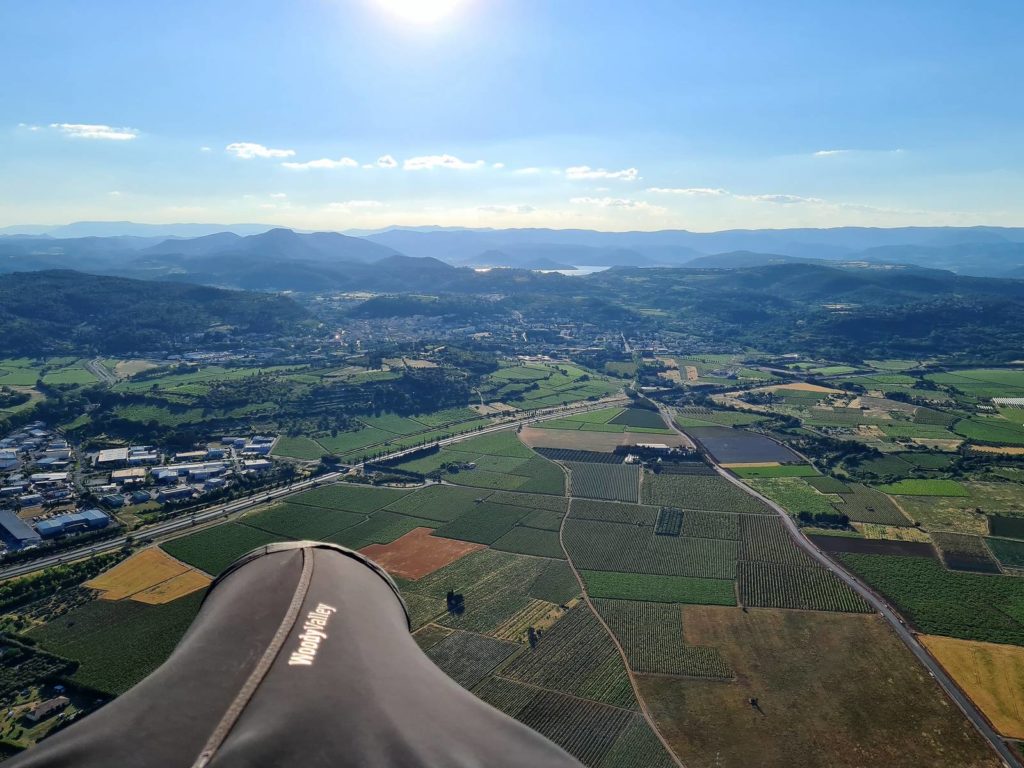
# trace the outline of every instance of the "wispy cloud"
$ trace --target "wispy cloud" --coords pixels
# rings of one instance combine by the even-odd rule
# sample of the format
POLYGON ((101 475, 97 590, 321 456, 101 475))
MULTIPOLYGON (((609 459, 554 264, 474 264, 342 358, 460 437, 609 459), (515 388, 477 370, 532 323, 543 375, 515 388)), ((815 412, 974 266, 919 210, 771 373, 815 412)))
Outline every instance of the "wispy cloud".
POLYGON ((669 188, 653 187, 646 190, 648 193, 697 197, 714 197, 727 196, 730 194, 727 190, 719 188, 669 188))
POLYGON ((209 146, 200 146, 199 151, 204 153, 208 153, 212 151, 212 148, 209 146))
POLYGON ((327 206, 329 210, 340 211, 348 211, 356 209, 374 209, 384 207, 384 203, 377 200, 348 200, 350 201, 336 202, 331 203, 327 206))
POLYGON ((648 202, 630 199, 609 197, 576 197, 570 199, 570 203, 577 205, 582 205, 593 206, 603 208, 616 208, 649 211, 652 212, 661 212, 666 209, 652 204, 648 202))
POLYGON ((826 204, 826 201, 818 198, 800 196, 789 194, 759 194, 757 195, 732 195, 739 200, 784 205, 809 204, 817 205, 826 204))
POLYGON ((403 168, 410 171, 429 170, 440 168, 459 170, 471 170, 483 167, 486 163, 482 160, 471 162, 464 161, 457 157, 447 154, 412 157, 404 161, 403 168))
POLYGON ((18 127, 32 132, 36 132, 41 130, 41 126, 33 124, 29 124, 22 122, 18 123, 18 127))
POLYGON ((513 171, 514 174, 523 175, 539 175, 544 171, 538 167, 524 167, 513 171))
POLYGON ((286 161, 281 163, 283 167, 294 170, 311 170, 347 168, 354 168, 360 166, 357 161, 349 157, 342 157, 336 160, 325 158, 303 162, 286 161))
POLYGON ((287 199, 288 196, 287 193, 271 193, 269 196, 273 199, 280 200, 287 199))
MULTIPOLYGON (((129 141, 137 138, 139 133, 136 129, 127 127, 117 128, 108 125, 98 124, 85 124, 53 123, 48 127, 59 131, 65 135, 74 138, 109 140, 118 141, 129 141)), ((31 131, 35 127, 30 127, 31 131)))
POLYGON ((397 160, 389 153, 378 158, 376 162, 376 166, 383 168, 394 168, 398 166, 397 160))
POLYGON ((826 150, 820 150, 813 153, 815 157, 821 158, 849 154, 854 150, 848 149, 830 149, 826 150))
POLYGON ((588 166, 574 166, 566 169, 565 174, 566 178, 574 180, 607 179, 615 179, 627 181, 635 181, 640 177, 637 168, 629 168, 617 171, 611 171, 601 168, 592 168, 588 166))
POLYGON ((476 210, 482 212, 501 214, 527 214, 535 212, 537 209, 529 205, 486 205, 484 206, 478 206, 476 210))
POLYGON ((225 150, 230 153, 241 159, 270 158, 278 158, 291 157, 295 155, 295 151, 291 149, 281 149, 269 148, 261 144, 249 142, 235 142, 226 146, 225 150))

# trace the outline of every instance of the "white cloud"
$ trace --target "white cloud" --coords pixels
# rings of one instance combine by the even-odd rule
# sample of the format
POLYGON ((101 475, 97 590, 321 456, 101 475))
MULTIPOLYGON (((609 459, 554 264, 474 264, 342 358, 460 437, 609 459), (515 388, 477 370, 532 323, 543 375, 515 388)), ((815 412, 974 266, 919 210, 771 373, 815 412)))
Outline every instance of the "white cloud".
POLYGON ((200 146, 199 151, 204 153, 208 153, 212 151, 212 148, 208 146, 200 146))
POLYGON ((347 211, 355 209, 372 209, 384 207, 384 203, 377 200, 350 200, 348 201, 331 203, 327 206, 329 210, 336 210, 347 211))
POLYGON ((325 158, 303 162, 294 162, 288 161, 280 164, 284 167, 293 170, 298 170, 350 168, 359 167, 359 163, 354 159, 347 157, 342 157, 336 160, 325 158))
POLYGON ((697 197, 711 197, 726 196, 730 194, 727 190, 719 188, 665 188, 653 187, 646 190, 648 193, 697 197))
POLYGON ((482 159, 472 162, 464 161, 452 155, 445 154, 441 155, 420 156, 407 159, 403 165, 403 169, 412 171, 425 170, 431 170, 437 168, 444 168, 456 170, 471 170, 481 168, 486 164, 482 159))
POLYGON ((108 192, 108 196, 109 196, 113 198, 117 198, 121 197, 122 193, 120 191, 116 190, 111 190, 113 191, 108 192))
POLYGON ((535 175, 540 174, 543 172, 541 168, 535 167, 523 167, 512 172, 520 175, 535 175))
POLYGON ((846 149, 830 149, 828 150, 821 150, 814 152, 814 157, 830 157, 852 153, 852 150, 846 149))
POLYGON ((537 209, 529 205, 487 205, 485 206, 478 206, 476 210, 482 212, 501 214, 527 214, 535 212, 537 209))
POLYGON ((18 123, 18 127, 24 129, 34 132, 41 130, 41 127, 38 125, 21 122, 22 123, 18 123))
POLYGON ((282 200, 288 197, 287 193, 271 193, 269 196, 273 199, 282 200))
POLYGON ((615 179, 627 181, 636 181, 639 177, 637 168, 629 168, 617 171, 611 171, 601 168, 592 168, 588 166, 574 166, 566 169, 565 174, 567 178, 575 180, 586 179, 615 179))
POLYGON ((241 159, 268 158, 278 158, 291 157, 295 155, 295 151, 290 149, 279 149, 269 148, 261 144, 249 142, 235 142, 226 146, 226 151, 241 159))
POLYGON ((115 128, 107 125, 97 124, 83 124, 51 123, 50 128, 58 130, 68 136, 74 138, 97 139, 121 141, 134 140, 138 135, 138 130, 131 128, 115 128))
POLYGON ((641 201, 629 199, 608 197, 577 197, 569 199, 571 204, 582 205, 594 206, 602 208, 618 208, 656 212, 661 212, 665 210, 663 207, 653 205, 645 201, 641 201))
POLYGON ((492 168, 500 170, 505 168, 505 163, 501 162, 496 162, 492 164, 492 168))
POLYGON ((376 162, 377 166, 383 168, 394 168, 398 166, 398 163, 392 155, 387 154, 378 158, 376 162))
POLYGON ((823 199, 787 194, 761 194, 757 195, 733 195, 736 199, 751 202, 760 202, 784 205, 807 204, 813 204, 818 205, 827 203, 823 199))

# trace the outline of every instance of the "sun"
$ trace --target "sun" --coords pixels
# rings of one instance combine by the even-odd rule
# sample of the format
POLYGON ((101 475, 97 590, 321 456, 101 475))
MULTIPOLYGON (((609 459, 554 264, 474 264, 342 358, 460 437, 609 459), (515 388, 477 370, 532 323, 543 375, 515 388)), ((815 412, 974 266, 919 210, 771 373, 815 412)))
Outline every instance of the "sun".
POLYGON ((464 0, 376 0, 380 5, 388 11, 399 17, 411 22, 424 24, 436 22, 452 13, 462 4, 464 0))

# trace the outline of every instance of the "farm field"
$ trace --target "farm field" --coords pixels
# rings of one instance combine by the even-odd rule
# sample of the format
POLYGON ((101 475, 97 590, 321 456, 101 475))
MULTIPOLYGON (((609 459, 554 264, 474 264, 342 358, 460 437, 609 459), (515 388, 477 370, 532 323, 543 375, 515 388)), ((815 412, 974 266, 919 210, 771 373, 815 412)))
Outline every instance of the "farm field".
POLYGON ((1024 604, 1024 578, 949 571, 936 561, 927 558, 861 554, 839 554, 840 560, 875 589, 892 601, 909 621, 923 632, 965 639, 1019 645, 1024 645, 1024 620, 1020 606, 1024 604))
POLYGON ((892 495, 913 496, 920 496, 965 497, 970 495, 967 489, 961 484, 953 480, 939 479, 908 479, 887 485, 879 486, 879 490, 892 495))
POLYGON ((212 576, 216 576, 239 557, 255 548, 285 538, 237 523, 225 523, 196 533, 161 544, 161 548, 174 557, 212 576))
POLYGON ((146 605, 130 600, 111 601, 95 600, 75 608, 66 614, 28 633, 45 649, 80 662, 80 667, 72 676, 74 680, 113 694, 122 693, 148 674, 166 659, 199 610, 202 594, 196 593, 162 605, 146 605))
POLYGON ((654 602, 723 605, 736 605, 734 582, 730 579, 716 579, 600 571, 581 571, 589 594, 595 598, 606 598, 620 600, 641 600, 654 602))
POLYGON ((751 478, 769 478, 792 477, 809 478, 820 477, 819 472, 809 465, 792 464, 792 465, 760 466, 737 466, 731 467, 731 471, 739 477, 744 479, 751 478))
POLYGON ((658 725, 687 766, 723 764, 741 766, 830 766, 856 768, 867 765, 996 768, 1000 763, 983 740, 893 634, 876 616, 760 609, 740 610, 709 606, 685 606, 682 619, 685 644, 716 648, 736 674, 736 681, 727 683, 642 675, 639 686, 658 725), (749 698, 757 698, 759 709, 751 708, 749 698))
POLYGON ((966 533, 988 534, 988 516, 1001 515, 1012 517, 1019 516, 1024 517, 1024 485, 1007 482, 986 482, 968 481, 960 484, 968 491, 968 496, 950 497, 919 497, 905 496, 895 497, 898 504, 914 519, 920 522, 927 531, 944 530, 966 533))
POLYGON ((672 506, 684 509, 761 514, 774 514, 771 510, 760 501, 734 486, 727 480, 718 476, 684 475, 662 474, 645 474, 642 487, 643 503, 660 506, 672 506))
POLYGON ((490 374, 481 389, 484 399, 490 402, 510 403, 523 411, 559 405, 590 398, 599 399, 613 394, 621 389, 621 384, 568 363, 532 363, 506 365, 490 374))
POLYGON ((740 603, 748 606, 856 613, 870 613, 869 606, 828 570, 815 566, 743 561, 737 564, 740 603))
POLYGON ((1020 541, 1011 539, 995 538, 989 538, 985 539, 989 548, 998 561, 1005 567, 1017 569, 1024 569, 1024 541, 1020 541))
POLYGON ((983 537, 957 533, 937 532, 932 534, 932 538, 941 555, 943 561, 950 570, 984 573, 1000 573, 999 566, 986 545, 983 537))
POLYGON ((763 478, 748 480, 747 484, 766 497, 779 504, 793 516, 799 515, 801 512, 835 514, 838 510, 831 502, 830 497, 819 492, 801 478, 763 478))
POLYGON ((421 527, 413 530, 388 544, 374 544, 360 550, 391 574, 402 578, 414 580, 421 578, 481 548, 481 545, 454 540, 432 535, 433 529, 421 527))
POLYGON ((522 649, 521 645, 477 634, 457 631, 450 634, 428 650, 427 654, 438 667, 465 688, 471 689, 491 673, 493 669, 508 658, 522 649))
POLYGON ((167 555, 163 550, 153 547, 139 552, 83 584, 83 586, 101 591, 100 599, 113 601, 129 599, 148 604, 159 604, 166 603, 190 593, 205 588, 211 581, 209 577, 192 569, 167 555))
POLYGON ((1009 738, 1024 739, 1024 648, 997 644, 976 642, 923 634, 921 641, 981 710, 1001 735, 1009 738))
POLYGON ((580 450, 611 453, 619 446, 626 446, 647 442, 657 442, 672 446, 689 446, 688 440, 677 433, 657 433, 654 438, 649 433, 626 432, 602 432, 577 429, 555 429, 530 426, 522 428, 520 436, 523 442, 533 448, 547 448, 580 450))
POLYGON ((762 435, 737 429, 722 427, 690 427, 685 430, 689 436, 701 444, 718 462, 723 464, 769 462, 791 463, 803 461, 789 449, 762 435))
POLYGON ((735 411, 722 411, 705 408, 681 408, 676 411, 675 421, 681 428, 708 426, 746 426, 764 421, 765 417, 754 413, 735 411))
POLYGON ((639 494, 640 468, 635 465, 614 465, 568 462, 566 464, 570 472, 570 494, 575 497, 637 503, 639 494))

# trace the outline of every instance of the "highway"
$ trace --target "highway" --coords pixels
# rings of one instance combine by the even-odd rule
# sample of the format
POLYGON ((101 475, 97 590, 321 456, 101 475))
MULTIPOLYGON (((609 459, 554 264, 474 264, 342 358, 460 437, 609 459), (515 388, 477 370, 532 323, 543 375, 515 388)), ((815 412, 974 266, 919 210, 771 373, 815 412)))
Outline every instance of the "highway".
MULTIPOLYGON (((922 645, 916 635, 890 605, 881 597, 816 546, 802 531, 785 509, 745 484, 715 462, 712 457, 705 454, 706 458, 721 476, 737 487, 760 500, 774 510, 782 519, 791 537, 806 553, 832 572, 863 599, 888 622, 895 633, 926 668, 931 675, 998 754, 1005 765, 1014 768, 1024 768, 1018 759, 973 703, 922 645)), ((667 407, 661 406, 662 413, 669 425, 677 432, 684 434, 675 423, 671 413, 667 407)))
MULTIPOLYGON (((193 514, 185 514, 176 518, 137 529, 130 534, 133 540, 163 538, 221 518, 226 518, 260 505, 339 480, 346 472, 335 472, 302 480, 281 488, 258 492, 248 497, 213 506, 193 514)), ((0 569, 0 580, 30 574, 51 566, 118 549, 124 546, 128 536, 124 535, 0 569)), ((480 430, 468 432, 438 441, 441 446, 448 445, 477 436, 515 427, 626 403, 627 397, 608 398, 578 406, 542 412, 527 418, 506 420, 480 430)), ((375 459, 373 463, 395 459, 422 449, 423 445, 397 451, 375 459)))

